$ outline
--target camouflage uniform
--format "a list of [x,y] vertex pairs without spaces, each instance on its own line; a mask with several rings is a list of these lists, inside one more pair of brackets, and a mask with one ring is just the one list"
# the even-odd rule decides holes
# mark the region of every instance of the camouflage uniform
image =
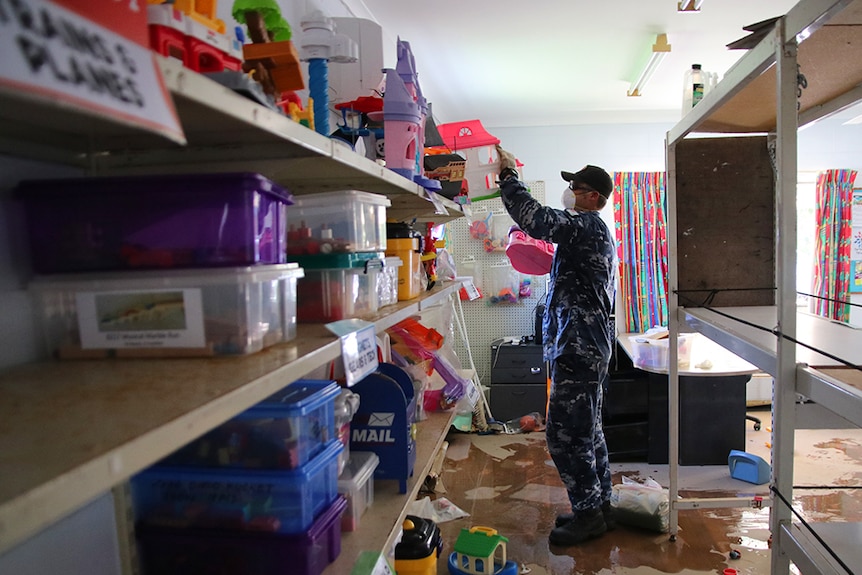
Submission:
[[532,237],[557,244],[551,271],[543,323],[544,358],[551,362],[551,386],[546,436],[549,451],[567,491],[574,512],[597,508],[611,497],[611,478],[601,416],[603,387],[607,377],[612,343],[610,316],[613,306],[616,254],[611,233],[598,212],[571,212],[543,206],[531,196],[523,183],[513,178],[501,182],[501,194],[505,207],[518,226]]

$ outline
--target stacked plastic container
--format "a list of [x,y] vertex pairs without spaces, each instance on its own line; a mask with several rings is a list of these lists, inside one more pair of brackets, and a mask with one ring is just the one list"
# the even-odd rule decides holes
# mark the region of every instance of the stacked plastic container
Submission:
[[399,258],[403,264],[398,268],[398,277],[397,296],[398,300],[405,301],[418,297],[424,290],[424,271],[421,260],[423,236],[409,225],[404,223],[390,223],[386,225],[387,237],[387,243],[386,256]]
[[342,389],[333,381],[299,380],[164,459],[158,464],[132,478],[131,485],[143,566],[146,573],[171,574],[237,572],[252,574],[318,575],[340,554],[342,516],[348,501],[338,493],[339,457],[344,449],[335,428],[335,402]]
[[15,191],[26,212],[33,269],[38,274],[31,284],[51,355],[64,358],[207,356],[249,354],[296,336],[296,282],[304,273],[298,265],[286,263],[287,211],[293,200],[290,192],[257,173],[214,174],[93,178],[23,181]]
[[386,228],[386,208],[392,204],[386,196],[353,190],[298,195],[288,214],[287,259],[304,268],[304,278],[298,282],[298,322],[303,323],[329,322],[374,314],[380,306],[378,291],[378,277],[382,273],[384,253],[387,245]]

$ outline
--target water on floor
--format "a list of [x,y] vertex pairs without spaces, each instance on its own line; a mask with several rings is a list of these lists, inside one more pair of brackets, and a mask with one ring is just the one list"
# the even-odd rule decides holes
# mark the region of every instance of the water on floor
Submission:
[[[679,511],[679,534],[674,542],[664,533],[623,525],[601,537],[573,547],[563,548],[550,545],[547,537],[557,514],[570,511],[565,493],[547,450],[543,433],[486,436],[450,433],[447,456],[434,498],[445,497],[469,516],[439,524],[444,540],[444,553],[438,564],[438,574],[448,573],[445,561],[463,527],[489,526],[508,538],[507,557],[519,564],[521,574],[541,575],[672,574],[724,573],[725,568],[734,568],[739,575],[770,573],[769,509],[728,508]],[[862,482],[860,477],[858,431],[850,438],[832,430],[808,445],[797,439],[797,450],[815,466],[827,462],[845,467],[836,482],[824,485],[803,477],[805,487],[794,490],[794,506],[809,520],[862,521],[862,494],[857,488]],[[725,466],[680,468],[681,497],[739,497],[768,494],[768,486],[756,486],[730,478]],[[623,475],[641,481],[649,475],[667,487],[667,465],[613,463],[613,483],[621,483]],[[704,490],[698,486],[709,483],[720,485],[720,490]],[[766,431],[750,441],[763,444]]]

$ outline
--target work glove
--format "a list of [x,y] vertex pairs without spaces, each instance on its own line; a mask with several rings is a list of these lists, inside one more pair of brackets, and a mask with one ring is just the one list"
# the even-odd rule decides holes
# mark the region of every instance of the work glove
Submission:
[[505,150],[497,143],[496,149],[500,164],[500,181],[504,181],[511,178],[518,178],[516,157],[511,153]]

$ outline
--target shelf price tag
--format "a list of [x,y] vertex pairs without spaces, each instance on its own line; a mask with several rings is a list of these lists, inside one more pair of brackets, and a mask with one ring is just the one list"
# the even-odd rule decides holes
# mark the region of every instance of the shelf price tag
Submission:
[[476,405],[479,400],[479,396],[480,392],[479,390],[472,380],[467,380],[465,387],[465,396],[473,409]]
[[186,141],[170,95],[165,88],[153,52],[148,48],[146,0],[30,0],[26,2],[0,3],[0,91],[60,109],[71,108],[121,123],[156,132],[184,145]]
[[340,338],[344,371],[348,388],[376,370],[378,366],[377,345],[375,327],[373,323],[355,319],[348,319],[326,324],[327,328]]
[[461,277],[455,278],[462,282],[462,289],[466,294],[469,301],[473,301],[480,298],[481,296],[480,292],[476,287],[472,280],[472,277]]
[[448,215],[449,212],[438,195],[434,192],[426,189],[426,195],[435,207],[435,214],[442,215]]

